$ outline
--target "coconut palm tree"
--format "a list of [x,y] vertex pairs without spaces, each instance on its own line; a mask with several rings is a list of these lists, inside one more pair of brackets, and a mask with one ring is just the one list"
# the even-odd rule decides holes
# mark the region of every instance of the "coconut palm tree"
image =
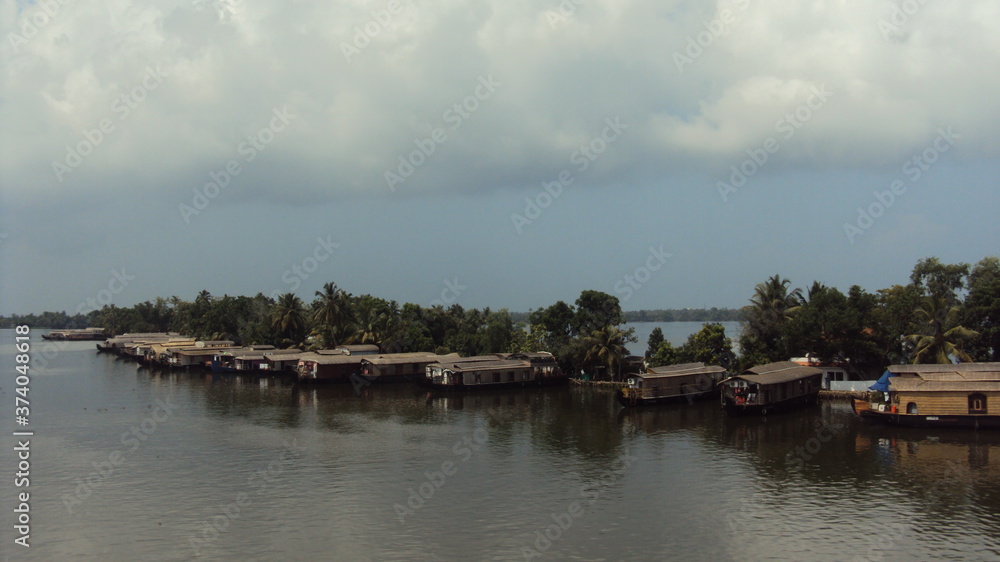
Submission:
[[780,275],[774,275],[765,282],[758,284],[755,288],[754,295],[750,300],[753,308],[764,318],[777,322],[786,318],[788,314],[796,309],[805,301],[801,289],[797,288],[789,292],[790,279],[781,279]]
[[399,335],[398,308],[394,301],[384,306],[374,303],[363,304],[357,312],[352,324],[353,334],[350,339],[353,343],[362,344],[369,344],[386,345],[394,341]]
[[906,341],[914,346],[913,364],[926,363],[949,364],[952,357],[964,362],[972,361],[971,357],[958,346],[962,343],[971,340],[979,334],[958,324],[961,312],[958,306],[949,307],[946,298],[941,296],[925,297],[915,311],[916,323],[920,330],[919,332],[906,336]]
[[597,330],[583,340],[584,363],[596,363],[606,367],[613,378],[620,370],[621,359],[627,355],[626,342],[628,333],[614,326],[609,325]]
[[307,330],[307,319],[302,300],[291,292],[280,295],[272,311],[271,318],[271,325],[284,339],[283,343],[298,345],[302,343]]
[[751,305],[745,308],[748,329],[744,331],[764,341],[773,341],[777,339],[782,324],[803,305],[804,299],[801,289],[788,290],[789,280],[781,278],[780,275],[774,275],[765,282],[758,284],[755,288],[753,297],[750,299]]
[[323,285],[323,290],[315,293],[317,299],[313,304],[312,318],[317,327],[317,331],[322,338],[324,346],[331,347],[339,344],[344,335],[350,313],[350,305],[346,292],[339,288],[332,282],[328,282]]

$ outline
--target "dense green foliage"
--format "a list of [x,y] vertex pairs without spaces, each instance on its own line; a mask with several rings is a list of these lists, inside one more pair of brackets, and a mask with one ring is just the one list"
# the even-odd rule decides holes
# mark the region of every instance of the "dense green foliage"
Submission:
[[871,294],[853,285],[846,294],[815,281],[806,294],[799,289],[790,289],[790,282],[776,275],[756,287],[749,306],[744,308],[745,318],[740,339],[740,367],[809,354],[823,362],[840,364],[859,373],[870,375],[890,364],[907,362],[938,363],[956,361],[998,361],[999,356],[997,321],[1000,316],[1000,259],[987,256],[972,268],[967,264],[945,264],[934,258],[921,260],[915,265],[908,284],[895,286]]
[[[681,347],[673,347],[656,328],[647,342],[646,359],[650,366],[700,361],[738,370],[756,364],[808,355],[869,375],[894,362],[1000,361],[1000,258],[988,257],[975,264],[944,264],[934,257],[918,261],[907,283],[870,293],[855,285],[845,293],[816,281],[805,291],[795,288],[778,274],[755,286],[749,305],[742,309],[674,310],[623,312],[617,297],[598,291],[584,290],[573,305],[560,301],[525,315],[499,311],[402,304],[369,295],[352,295],[327,282],[309,303],[294,294],[216,297],[204,290],[192,301],[158,298],[125,309],[112,305],[85,315],[68,316],[65,312],[0,318],[0,328],[21,324],[59,329],[103,326],[109,333],[172,331],[205,339],[228,339],[243,344],[266,344],[315,350],[350,343],[376,343],[388,352],[430,351],[470,356],[502,352],[550,351],[569,373],[585,371],[617,379],[625,369],[626,345],[637,341],[632,330],[621,330],[624,322],[684,320],[710,320]],[[741,319],[740,357],[734,357],[730,340],[718,321]]]
[[657,328],[649,339],[646,353],[647,363],[649,367],[686,363],[701,362],[707,365],[719,365],[729,369],[735,364],[736,357],[733,351],[731,339],[725,335],[725,329],[721,324],[713,323],[707,323],[697,332],[690,335],[685,343],[680,348],[675,348],[670,342],[663,339],[662,332],[656,334]]

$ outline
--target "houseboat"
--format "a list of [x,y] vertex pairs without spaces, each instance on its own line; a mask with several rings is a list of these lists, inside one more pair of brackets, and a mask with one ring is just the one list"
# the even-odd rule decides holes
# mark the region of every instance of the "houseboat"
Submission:
[[164,354],[165,366],[177,369],[188,369],[196,367],[211,369],[213,358],[221,352],[241,349],[231,341],[225,340],[217,340],[213,341],[202,341],[196,342],[195,347],[171,348]]
[[288,350],[278,350],[265,356],[265,362],[261,368],[266,371],[272,374],[296,374],[299,360],[308,353],[292,349]]
[[502,358],[506,359],[527,361],[531,364],[533,371],[533,375],[540,385],[547,385],[564,384],[568,383],[569,378],[568,374],[562,371],[555,357],[550,352],[540,351],[541,352],[519,353],[508,354]]
[[106,339],[103,345],[97,343],[97,350],[100,352],[110,352],[120,355],[125,355],[126,347],[136,342],[146,342],[150,343],[163,342],[173,339],[188,339],[188,337],[176,333],[168,332],[157,332],[155,333],[127,333]]
[[707,399],[716,396],[718,392],[718,385],[725,377],[726,369],[720,366],[706,366],[703,362],[692,363],[649,368],[646,373],[634,374],[627,379],[626,386],[618,391],[617,398],[622,405],[627,407]]
[[344,382],[349,381],[352,375],[359,374],[362,360],[365,355],[347,355],[341,352],[331,353],[312,352],[303,354],[299,357],[297,365],[298,378],[300,382]]
[[419,380],[425,376],[427,366],[447,358],[427,351],[377,355],[361,356],[361,375],[367,378],[371,381],[392,382]]
[[90,327],[81,329],[55,330],[40,336],[46,340],[63,340],[74,341],[101,340],[105,339],[104,330],[103,328]]
[[725,379],[720,383],[721,389],[720,395],[722,407],[731,415],[763,415],[791,410],[817,404],[823,370],[812,367],[799,365],[790,361],[784,361],[757,366],[746,370],[742,374]]
[[419,384],[441,390],[466,390],[531,386],[540,386],[541,382],[530,362],[525,360],[505,359],[498,357],[472,357],[448,360],[426,366],[425,378]]
[[869,401],[853,400],[854,411],[864,419],[899,426],[932,428],[941,427],[953,427],[979,429],[1000,428],[1000,363],[965,363],[949,365],[892,365],[887,370],[887,391],[873,393],[879,398]]

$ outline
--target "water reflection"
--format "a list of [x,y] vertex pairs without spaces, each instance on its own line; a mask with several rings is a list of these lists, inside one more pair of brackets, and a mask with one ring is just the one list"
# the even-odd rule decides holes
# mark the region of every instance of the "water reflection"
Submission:
[[[252,503],[205,554],[212,559],[478,560],[522,558],[521,551],[580,500],[586,508],[543,554],[552,559],[674,559],[713,560],[784,559],[998,558],[1000,551],[1000,433],[913,430],[870,425],[855,417],[847,403],[822,403],[818,408],[763,418],[729,418],[714,401],[622,410],[611,392],[577,386],[437,395],[411,384],[300,386],[279,379],[142,369],[83,348],[61,353],[33,383],[37,490],[32,496],[39,538],[27,557],[42,560],[78,555],[116,559],[190,559],[189,537],[248,487],[248,478],[274,462],[292,439],[303,448],[269,488],[250,488]],[[59,498],[95,469],[91,463],[122,447],[121,434],[148,417],[151,407],[164,398],[180,406],[73,515],[66,512]],[[394,508],[427,483],[441,483],[403,523]],[[457,468],[443,480],[435,474],[448,460]],[[0,490],[1,503],[11,505],[10,488]],[[10,438],[0,436],[0,445],[11,450]]]

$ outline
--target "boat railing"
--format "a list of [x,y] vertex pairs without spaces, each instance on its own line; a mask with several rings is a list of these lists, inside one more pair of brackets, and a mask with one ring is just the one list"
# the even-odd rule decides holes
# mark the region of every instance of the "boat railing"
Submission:
[[651,397],[650,389],[641,388],[633,387],[623,387],[622,390],[624,398],[632,400],[636,400]]

